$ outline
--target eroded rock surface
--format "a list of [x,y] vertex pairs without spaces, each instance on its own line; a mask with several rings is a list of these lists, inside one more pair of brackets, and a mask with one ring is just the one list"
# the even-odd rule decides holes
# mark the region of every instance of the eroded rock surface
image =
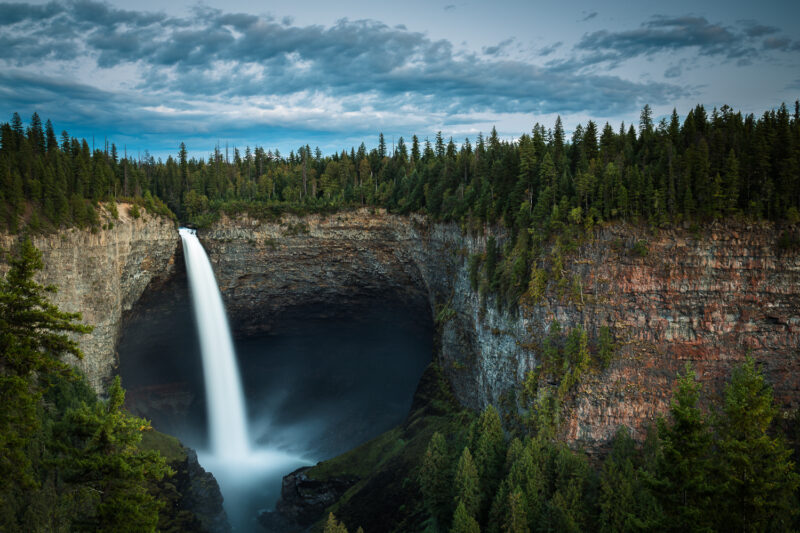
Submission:
[[[391,295],[401,298],[427,298],[432,314],[446,307],[448,311],[438,325],[441,364],[461,403],[478,409],[499,401],[502,394],[517,387],[527,372],[538,364],[537,345],[555,319],[566,329],[581,325],[595,340],[601,325],[610,327],[618,343],[615,359],[607,370],[587,376],[570,402],[565,437],[570,441],[591,447],[604,445],[622,423],[637,433],[667,408],[677,372],[691,361],[709,397],[720,393],[732,369],[749,353],[763,366],[782,407],[797,407],[800,396],[800,254],[779,248],[780,229],[771,224],[716,224],[694,233],[682,228],[652,234],[619,223],[601,228],[566,259],[563,274],[579,290],[559,291],[551,280],[543,299],[515,314],[499,311],[491,297],[483,303],[469,285],[468,256],[485,250],[486,235],[467,236],[454,224],[431,224],[420,216],[402,217],[364,210],[325,216],[287,217],[277,222],[261,222],[246,218],[224,219],[199,235],[214,265],[226,303],[240,333],[266,333],[299,302],[316,302],[324,315],[326,301],[356,301],[365,294]],[[642,257],[632,247],[643,239],[648,253]]]
[[[72,362],[85,373],[93,388],[99,392],[104,389],[116,366],[115,345],[120,329],[123,311],[129,310],[152,280],[169,276],[174,268],[174,253],[179,243],[178,233],[173,222],[144,212],[140,218],[134,219],[128,215],[126,206],[120,205],[120,220],[115,221],[113,229],[94,232],[72,228],[54,234],[33,236],[32,242],[42,253],[45,267],[37,276],[37,282],[58,286],[58,293],[52,296],[52,301],[63,310],[82,313],[84,322],[94,326],[94,332],[79,338],[81,347],[85,355],[84,359]],[[19,237],[0,233],[0,248],[12,249]],[[4,272],[7,265],[0,265]]]
[[[516,388],[527,372],[538,364],[537,345],[555,319],[566,329],[581,325],[594,340],[601,325],[610,327],[617,341],[618,351],[609,369],[588,375],[570,401],[564,438],[591,448],[605,444],[621,423],[632,427],[635,435],[667,407],[677,372],[691,361],[708,397],[720,394],[732,368],[750,353],[765,370],[781,406],[796,409],[800,400],[800,253],[781,249],[778,242],[782,231],[799,231],[796,227],[779,228],[772,224],[715,224],[698,231],[675,229],[651,235],[638,228],[616,223],[596,230],[593,239],[582,244],[565,259],[563,276],[572,284],[566,295],[551,281],[542,299],[516,315],[498,309],[491,297],[483,303],[469,285],[468,257],[485,249],[486,235],[466,236],[456,224],[429,223],[423,216],[402,217],[366,209],[329,215],[289,216],[269,223],[248,218],[224,219],[198,234],[211,259],[236,332],[241,335],[268,334],[297,308],[316,304],[321,318],[331,302],[356,305],[366,298],[426,302],[432,314],[441,316],[437,328],[440,363],[460,402],[475,409],[500,400],[502,394]],[[172,275],[179,239],[172,223],[146,215],[135,221],[124,214],[113,230],[95,233],[73,230],[33,240],[43,252],[46,267],[39,280],[61,287],[54,301],[65,310],[83,311],[85,320],[96,325],[95,333],[82,340],[87,359],[78,363],[98,390],[115,369],[114,347],[123,314],[152,282]],[[646,240],[647,255],[634,254],[634,243]],[[1,236],[0,245],[8,249],[16,237]]]

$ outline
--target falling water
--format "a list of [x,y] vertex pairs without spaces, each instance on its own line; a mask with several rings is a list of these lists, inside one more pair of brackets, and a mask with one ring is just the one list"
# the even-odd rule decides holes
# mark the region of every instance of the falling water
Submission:
[[309,462],[305,459],[276,449],[251,450],[247,426],[244,397],[231,335],[220,292],[209,260],[193,229],[180,228],[195,316],[200,339],[207,404],[211,449],[207,452],[198,449],[198,456],[202,465],[213,473],[219,484],[225,501],[224,505],[234,532],[258,531],[255,519],[258,512],[267,502],[262,495],[263,486],[267,480],[277,481],[285,474]]
[[194,231],[186,228],[180,228],[194,311],[200,337],[209,421],[211,452],[218,458],[241,459],[250,454],[244,400],[239,372],[230,331],[220,292],[209,260]]

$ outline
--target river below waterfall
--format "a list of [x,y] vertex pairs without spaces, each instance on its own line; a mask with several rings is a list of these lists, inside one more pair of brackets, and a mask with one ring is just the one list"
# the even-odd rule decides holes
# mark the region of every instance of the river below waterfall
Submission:
[[330,307],[322,313],[318,306],[298,307],[277,323],[271,335],[252,338],[236,338],[234,342],[242,378],[254,463],[216,471],[215,459],[209,454],[208,424],[201,358],[185,278],[177,277],[165,289],[147,292],[127,319],[118,348],[123,385],[128,389],[129,409],[152,420],[155,429],[174,435],[197,450],[202,465],[219,479],[230,521],[237,532],[259,531],[255,518],[260,510],[272,509],[279,496],[282,477],[303,464],[312,464],[346,451],[400,423],[407,414],[419,377],[431,359],[433,330],[430,310],[383,298],[366,300],[356,309]]

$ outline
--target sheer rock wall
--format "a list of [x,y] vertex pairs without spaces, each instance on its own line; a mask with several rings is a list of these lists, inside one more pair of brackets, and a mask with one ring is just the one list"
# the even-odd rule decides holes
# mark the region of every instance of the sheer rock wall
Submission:
[[[140,219],[129,217],[125,203],[118,207],[120,217],[111,230],[99,230],[95,232],[73,228],[50,234],[33,236],[32,242],[42,253],[44,268],[36,277],[38,283],[55,285],[59,290],[50,299],[63,310],[82,313],[84,322],[94,326],[94,332],[78,337],[85,357],[73,363],[84,372],[95,390],[101,392],[114,374],[117,363],[115,346],[122,322],[123,312],[130,309],[154,279],[169,277],[174,269],[174,255],[180,240],[173,221],[149,215],[142,208]],[[7,250],[12,249],[19,237],[0,233],[0,247]],[[7,265],[0,265],[0,270],[7,271]]]
[[[594,341],[601,326],[610,326],[618,345],[613,362],[605,371],[591,371],[569,399],[564,438],[591,447],[604,445],[621,423],[637,432],[667,408],[677,372],[691,361],[708,397],[721,393],[731,369],[750,353],[767,373],[781,407],[797,408],[800,396],[800,253],[778,246],[782,229],[770,224],[715,224],[695,233],[683,228],[647,234],[639,228],[616,224],[596,229],[593,239],[580,245],[565,261],[563,274],[578,290],[559,291],[551,280],[542,300],[516,314],[500,311],[491,297],[484,302],[469,286],[468,257],[485,249],[485,235],[467,236],[454,224],[430,223],[422,216],[403,217],[366,209],[329,215],[287,216],[270,223],[249,218],[223,219],[198,234],[212,261],[236,334],[269,334],[295,309],[314,304],[323,318],[330,302],[358,304],[364,297],[426,302],[437,321],[439,360],[461,403],[476,409],[499,401],[503,393],[514,390],[538,361],[537,345],[555,319],[566,329],[581,325]],[[95,332],[81,341],[87,357],[78,363],[98,391],[115,370],[114,346],[124,314],[152,282],[154,286],[174,273],[179,237],[172,223],[146,215],[135,221],[124,212],[113,230],[96,232],[73,230],[33,239],[47,264],[39,280],[61,288],[53,300],[64,309],[84,312],[84,320],[95,325]],[[634,243],[646,240],[647,255],[635,254]],[[0,247],[9,248],[17,237],[0,236]]]
[[[590,372],[569,399],[564,438],[591,448],[604,445],[622,423],[637,432],[667,409],[677,373],[690,361],[704,386],[706,397],[720,394],[731,370],[749,352],[765,370],[782,407],[797,407],[800,399],[800,254],[779,247],[780,229],[771,224],[716,224],[694,233],[682,228],[650,234],[639,228],[616,224],[601,228],[565,260],[563,276],[575,282],[580,291],[559,292],[551,280],[542,300],[515,315],[499,310],[491,297],[483,303],[469,285],[468,256],[485,250],[485,236],[466,236],[455,224],[430,224],[421,216],[403,217],[364,210],[323,216],[285,217],[280,221],[261,222],[246,218],[224,219],[199,235],[208,251],[235,326],[240,332],[267,332],[297,304],[315,302],[324,317],[326,301],[356,300],[366,294],[407,298],[426,298],[434,316],[441,315],[437,330],[440,362],[461,403],[476,408],[500,401],[502,393],[515,389],[538,361],[537,345],[555,319],[566,329],[581,325],[595,342],[600,326],[609,326],[616,340],[616,354],[607,370]],[[646,241],[646,256],[635,252],[634,243]]]

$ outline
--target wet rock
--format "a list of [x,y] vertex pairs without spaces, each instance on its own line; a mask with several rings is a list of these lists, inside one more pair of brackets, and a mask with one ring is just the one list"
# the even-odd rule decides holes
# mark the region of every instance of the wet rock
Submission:
[[281,493],[281,497],[277,504],[275,511],[262,513],[259,518],[259,523],[270,533],[285,533],[306,531],[309,527],[323,518],[325,509],[334,503],[353,485],[358,482],[358,477],[333,477],[322,481],[309,478],[305,473],[312,467],[303,467],[291,473],[283,478]]

